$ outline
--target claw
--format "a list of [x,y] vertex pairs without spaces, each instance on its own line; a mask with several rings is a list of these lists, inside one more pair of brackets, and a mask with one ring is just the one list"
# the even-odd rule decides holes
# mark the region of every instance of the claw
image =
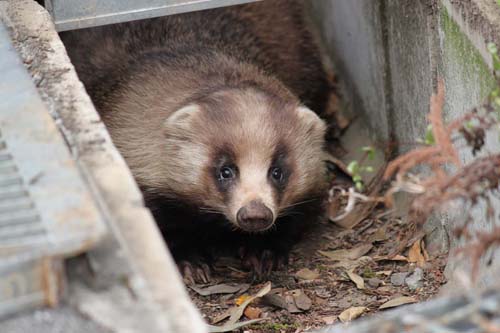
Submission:
[[186,285],[195,285],[197,282],[202,283],[209,283],[211,278],[210,273],[211,270],[208,264],[204,263],[194,263],[187,261],[181,261],[178,265],[184,281]]
[[240,249],[240,255],[242,259],[242,264],[244,268],[253,272],[256,278],[260,280],[269,276],[273,270],[277,270],[284,269],[288,260],[286,255],[270,250],[256,250]]
[[182,275],[185,284],[188,285],[195,285],[195,281],[193,271],[193,269],[192,264],[186,261],[183,261],[179,263],[179,269]]

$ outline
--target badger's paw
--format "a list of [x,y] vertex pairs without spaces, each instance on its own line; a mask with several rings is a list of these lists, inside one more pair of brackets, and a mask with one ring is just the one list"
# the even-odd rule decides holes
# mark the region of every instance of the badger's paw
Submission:
[[198,283],[209,283],[211,278],[211,270],[210,266],[206,263],[202,261],[198,260],[182,260],[178,262],[178,267],[182,275],[185,284],[190,285],[194,285]]
[[288,256],[287,252],[274,250],[275,249],[263,249],[248,247],[241,247],[239,252],[242,260],[242,264],[244,268],[251,271],[258,280],[265,279],[270,275],[272,271],[284,269],[288,263]]

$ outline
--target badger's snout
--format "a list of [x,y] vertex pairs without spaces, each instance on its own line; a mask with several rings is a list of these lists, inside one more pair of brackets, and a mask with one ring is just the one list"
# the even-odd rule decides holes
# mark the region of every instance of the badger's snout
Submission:
[[253,200],[248,204],[239,209],[237,213],[237,222],[240,227],[244,230],[250,232],[255,232],[264,231],[271,227],[274,221],[273,212],[263,203],[261,201]]

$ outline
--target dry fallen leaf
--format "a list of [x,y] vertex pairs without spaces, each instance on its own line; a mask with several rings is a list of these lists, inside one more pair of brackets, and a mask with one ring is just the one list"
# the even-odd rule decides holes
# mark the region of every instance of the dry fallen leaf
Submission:
[[422,252],[421,244],[421,240],[417,240],[411,247],[408,254],[408,261],[410,262],[417,263],[418,267],[423,267],[425,263],[425,258]]
[[189,286],[192,290],[199,294],[203,296],[207,296],[215,294],[230,294],[235,293],[246,290],[249,288],[249,284],[238,284],[234,285],[222,284],[218,284],[220,285],[215,285],[204,288],[199,288],[195,286]]
[[343,323],[351,321],[357,318],[362,314],[364,313],[367,308],[365,307],[352,307],[345,310],[338,316],[339,318]]
[[333,220],[337,217],[330,215],[329,217],[332,222],[339,226],[343,228],[353,228],[361,222],[365,220],[375,208],[379,203],[374,201],[370,201],[368,202],[361,202],[357,204],[355,209],[350,213],[340,220],[338,222]]
[[387,270],[383,271],[375,272],[376,275],[382,275],[389,276],[393,273],[392,272],[391,270]]
[[403,297],[399,297],[391,300],[383,304],[378,308],[381,309],[391,308],[403,305],[417,302],[417,301],[414,297],[410,297],[404,296]]
[[270,305],[283,309],[287,309],[287,303],[285,299],[285,298],[278,294],[266,294],[262,299],[263,302]]
[[[271,283],[269,282],[254,295],[246,298],[239,306],[231,308],[229,311],[231,314],[228,321],[222,326],[217,326],[209,325],[209,332],[229,332],[234,330],[240,327],[254,323],[264,320],[263,318],[251,320],[244,322],[237,322],[242,316],[245,310],[250,303],[257,298],[263,297],[265,295],[271,290]],[[242,299],[242,296],[237,299]]]
[[252,296],[245,294],[240,296],[236,299],[235,304],[238,306],[242,304]]
[[303,311],[297,307],[294,297],[291,295],[287,295],[286,297],[285,295],[286,309],[289,313],[300,313]]
[[255,319],[259,318],[262,313],[262,310],[258,308],[249,306],[245,309],[244,314],[247,318],[251,319]]
[[328,325],[332,325],[335,322],[336,318],[335,316],[324,316],[326,317],[322,317],[321,319],[324,323]]
[[372,235],[371,239],[371,242],[379,242],[384,241],[388,239],[388,235],[386,233],[386,228],[384,227],[380,228]]
[[327,257],[332,260],[338,261],[347,260],[355,260],[359,258],[369,252],[373,246],[371,243],[367,243],[351,249],[343,249],[331,251],[325,251],[319,250],[319,253]]
[[[370,215],[380,202],[381,201],[376,200],[371,201],[363,202],[358,202],[355,207],[351,212],[346,215],[344,211],[341,215],[333,216],[329,214],[329,219],[334,223],[346,229],[354,228],[358,224],[363,221]],[[367,193],[368,197],[375,198],[379,196],[382,184],[382,172],[386,168],[382,166],[379,170],[373,177],[367,187]],[[342,218],[342,214],[344,217]]]
[[342,213],[343,209],[341,208],[346,205],[345,204],[340,192],[331,192],[331,193],[328,199],[327,210],[327,216],[329,216],[331,220]]
[[311,300],[302,290],[298,289],[291,292],[293,296],[294,301],[297,308],[301,310],[306,311],[310,309],[312,305],[312,301]]
[[348,271],[346,272],[350,280],[353,281],[358,289],[365,289],[364,281],[362,277],[352,271]]
[[317,279],[320,275],[318,271],[315,270],[313,271],[307,268],[306,268],[299,270],[295,275],[298,279],[305,280],[313,280]]
[[341,267],[345,269],[346,270],[353,270],[360,266],[365,266],[370,263],[374,261],[372,258],[368,256],[363,256],[355,260],[343,260],[330,266],[332,267],[330,268],[336,268]]
[[376,261],[385,261],[383,260],[392,261],[401,261],[408,262],[408,258],[404,257],[406,256],[398,255],[394,255],[396,256],[390,256],[392,257],[386,256],[377,256],[373,258]]
[[230,317],[231,315],[231,310],[233,309],[229,309],[227,310],[213,318],[211,322],[212,324],[216,324]]

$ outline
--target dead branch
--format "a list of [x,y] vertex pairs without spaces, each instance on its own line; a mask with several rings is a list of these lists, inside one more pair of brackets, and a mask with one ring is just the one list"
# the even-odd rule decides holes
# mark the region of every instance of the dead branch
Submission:
[[[432,95],[430,103],[429,121],[432,126],[432,132],[434,139],[434,144],[415,148],[392,161],[385,170],[384,179],[396,178],[392,186],[386,193],[386,203],[392,202],[392,194],[399,191],[409,192],[416,195],[410,207],[409,215],[411,221],[417,225],[422,225],[429,217],[433,213],[439,210],[447,203],[457,200],[474,205],[478,203],[480,198],[484,199],[488,206],[486,215],[491,221],[494,217],[494,212],[488,194],[497,189],[500,184],[500,153],[476,159],[466,166],[462,166],[459,157],[458,150],[454,144],[452,138],[455,133],[460,134],[472,149],[473,154],[482,149],[485,143],[486,131],[499,124],[498,116],[489,101],[480,107],[472,110],[463,116],[447,125],[443,122],[444,85],[441,79],[438,84],[437,93]],[[472,235],[468,229],[470,217],[463,226],[456,229],[457,236],[473,240],[467,245],[459,249],[458,253],[467,254],[471,258],[473,265],[472,269],[473,279],[476,277],[479,265],[479,259],[485,252],[489,248],[500,243],[500,227],[495,227],[491,232],[477,232]],[[412,175],[410,171],[419,166],[428,166],[431,172],[425,175],[421,172],[422,180]],[[454,165],[455,169],[451,170],[450,165]]]

